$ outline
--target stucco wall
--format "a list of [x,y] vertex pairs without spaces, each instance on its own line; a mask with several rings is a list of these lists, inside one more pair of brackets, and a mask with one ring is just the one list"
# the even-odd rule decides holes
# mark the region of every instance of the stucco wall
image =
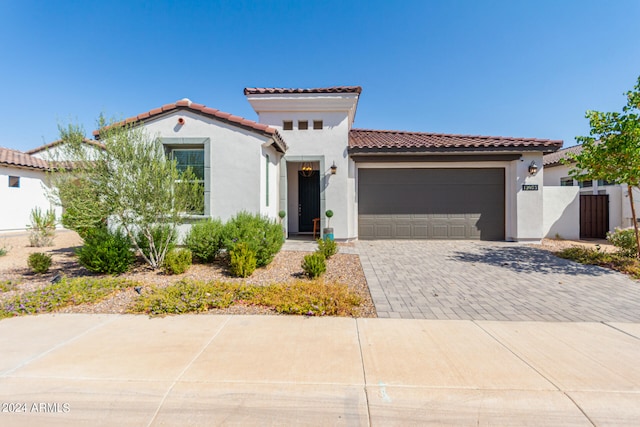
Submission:
[[[226,221],[240,211],[244,210],[254,213],[265,213],[277,220],[277,208],[278,192],[277,184],[278,176],[277,165],[279,158],[271,148],[263,149],[262,145],[269,141],[268,137],[212,119],[182,110],[144,124],[148,132],[174,143],[176,138],[184,138],[188,144],[190,137],[194,140],[205,138],[209,139],[208,161],[209,171],[205,160],[205,175],[211,177],[205,183],[205,191],[209,192],[208,203],[210,216],[219,218]],[[273,204],[267,209],[265,201],[265,154],[269,154],[274,167],[270,169],[270,188],[273,192]],[[185,124],[178,127],[177,120],[181,117],[185,119]]]
[[543,233],[545,237],[554,238],[558,237],[565,239],[579,239],[580,232],[579,219],[580,214],[579,187],[545,186],[543,196]]
[[[58,221],[61,215],[61,209],[52,205],[47,197],[44,185],[46,181],[46,172],[34,170],[0,166],[0,231],[21,230],[25,230],[30,218],[31,210],[37,206],[44,211],[53,208],[55,209]],[[9,188],[9,176],[16,176],[20,177],[20,188]]]

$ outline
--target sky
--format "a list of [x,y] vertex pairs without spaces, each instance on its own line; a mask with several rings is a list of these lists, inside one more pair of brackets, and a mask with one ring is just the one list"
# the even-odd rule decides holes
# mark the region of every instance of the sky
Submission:
[[525,0],[356,1],[344,0],[256,1],[184,1],[0,0],[0,115],[6,119],[0,129],[0,146],[25,151],[58,139],[58,125],[80,124],[90,136],[99,115],[122,119],[184,98],[257,121],[257,116],[242,93],[245,87],[276,87],[299,88],[356,85],[362,86],[354,127],[442,133],[562,139],[567,147],[575,144],[575,136],[589,134],[586,110],[620,111],[626,100],[623,94],[634,87],[640,74],[640,0]]

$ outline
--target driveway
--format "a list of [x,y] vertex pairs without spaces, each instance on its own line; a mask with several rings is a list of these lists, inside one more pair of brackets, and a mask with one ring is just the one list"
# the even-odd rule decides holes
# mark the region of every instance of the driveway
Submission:
[[625,275],[595,266],[587,266],[558,258],[545,251],[514,243],[498,242],[446,241],[358,241],[357,247],[374,303],[379,317],[431,319],[564,321],[605,321],[640,322],[640,283],[630,279]]

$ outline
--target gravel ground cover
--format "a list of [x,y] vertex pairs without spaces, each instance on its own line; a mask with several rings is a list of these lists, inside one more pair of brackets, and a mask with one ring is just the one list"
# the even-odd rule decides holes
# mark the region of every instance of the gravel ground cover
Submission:
[[[0,302],[18,293],[30,291],[46,286],[56,275],[63,274],[69,277],[89,276],[96,277],[78,264],[73,250],[81,245],[82,241],[76,233],[69,231],[57,231],[53,247],[33,248],[28,246],[28,233],[0,234],[0,246],[8,249],[7,255],[0,257],[0,283],[9,282],[16,285],[14,290],[0,293]],[[230,277],[223,263],[219,262],[210,265],[194,264],[186,273],[178,275],[169,275],[154,271],[141,264],[137,265],[132,271],[121,276],[139,282],[143,285],[142,292],[146,292],[153,287],[163,287],[186,278],[205,281],[219,280],[260,285],[267,285],[273,283],[284,283],[303,278],[301,265],[303,257],[310,252],[281,251],[268,266],[256,270],[251,277],[245,279]],[[345,283],[362,298],[362,303],[357,317],[377,317],[358,255],[338,253],[327,261],[327,271],[323,277],[324,281]],[[138,294],[132,289],[127,289],[97,303],[67,307],[59,311],[66,313],[125,313]],[[53,261],[49,273],[41,275],[31,274],[27,267],[27,257],[34,252],[45,252],[52,255]],[[235,305],[226,309],[211,310],[210,313],[229,314],[277,314],[274,310],[264,307]]]

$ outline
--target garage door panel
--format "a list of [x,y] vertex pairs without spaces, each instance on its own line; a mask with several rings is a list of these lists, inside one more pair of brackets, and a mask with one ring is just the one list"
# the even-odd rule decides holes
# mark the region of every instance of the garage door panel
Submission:
[[504,168],[493,169],[360,169],[358,190],[359,194],[359,235],[361,239],[400,238],[504,240]]

